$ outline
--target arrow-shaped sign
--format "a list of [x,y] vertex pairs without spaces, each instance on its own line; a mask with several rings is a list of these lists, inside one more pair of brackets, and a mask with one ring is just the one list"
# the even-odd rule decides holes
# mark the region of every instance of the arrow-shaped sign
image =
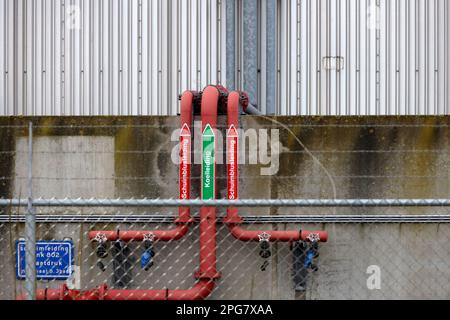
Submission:
[[207,124],[203,132],[202,139],[202,183],[201,194],[203,200],[210,200],[215,198],[215,135],[213,130],[209,123]]
[[238,165],[237,167],[238,159],[238,133],[233,123],[229,128],[227,132],[227,195],[229,200],[234,200],[238,198]]
[[190,199],[190,183],[191,161],[191,133],[189,128],[187,124],[185,123],[182,128],[180,134],[180,163],[179,182],[180,180],[179,187],[179,195],[180,199]]

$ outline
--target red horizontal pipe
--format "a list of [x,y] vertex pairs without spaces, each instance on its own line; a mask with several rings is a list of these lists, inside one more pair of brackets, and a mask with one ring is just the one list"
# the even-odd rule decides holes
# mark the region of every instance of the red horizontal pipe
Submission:
[[214,281],[206,280],[199,280],[191,289],[183,290],[108,290],[104,298],[106,300],[202,300],[208,297],[214,288]]
[[297,241],[301,240],[306,241],[310,241],[310,234],[317,235],[320,242],[326,242],[328,239],[328,233],[325,231],[308,231],[304,230],[300,231],[293,231],[289,230],[285,231],[259,230],[246,230],[238,226],[239,225],[229,224],[228,226],[231,233],[234,237],[242,241],[260,241],[260,235],[264,233],[268,234],[270,237],[267,239],[272,242],[276,241],[287,242]]
[[136,231],[123,231],[119,230],[115,231],[90,231],[88,236],[91,241],[95,239],[99,235],[103,236],[109,241],[121,240],[126,242],[135,241],[144,241],[144,236],[150,234],[154,235],[154,240],[165,241],[171,241],[180,239],[187,233],[189,229],[188,225],[184,224],[180,224],[175,226],[175,228],[167,230]]
[[[185,290],[170,290],[166,289],[152,290],[123,290],[107,289],[106,285],[102,285],[102,286],[93,290],[84,291],[68,289],[66,285],[61,286],[59,289],[37,289],[36,300],[202,300],[208,297],[214,288],[215,284],[213,280],[209,280],[201,279],[192,288]],[[22,300],[25,299],[25,295],[18,296],[18,300]]]

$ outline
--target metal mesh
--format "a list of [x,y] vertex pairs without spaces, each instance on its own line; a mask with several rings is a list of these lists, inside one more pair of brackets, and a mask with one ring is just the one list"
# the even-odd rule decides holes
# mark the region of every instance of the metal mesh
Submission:
[[[37,279],[37,288],[60,288],[64,284],[73,289],[92,290],[103,284],[114,290],[189,289],[197,282],[194,275],[199,266],[199,210],[202,205],[217,206],[217,268],[221,275],[208,299],[450,299],[449,238],[449,125],[439,121],[429,124],[393,120],[350,125],[344,120],[328,123],[297,123],[291,118],[282,120],[292,134],[263,118],[243,118],[243,127],[280,129],[279,171],[271,176],[261,175],[261,169],[269,164],[240,164],[240,201],[234,202],[243,218],[242,228],[253,230],[326,230],[330,239],[316,248],[304,242],[272,242],[267,247],[256,241],[243,242],[235,238],[222,220],[229,202],[221,200],[206,203],[197,199],[200,169],[198,164],[193,167],[192,185],[193,201],[178,202],[178,166],[171,161],[172,148],[178,143],[170,138],[179,121],[175,118],[151,118],[139,124],[118,120],[114,123],[47,124],[40,119],[33,124],[32,182],[37,241],[73,241],[73,273],[68,280]],[[26,238],[25,223],[28,199],[28,129],[24,119],[0,125],[3,141],[0,145],[1,172],[0,201],[0,299],[13,299],[27,292],[24,279],[17,279],[17,241]],[[107,241],[105,258],[98,258],[98,243],[88,239],[90,231],[160,230],[173,228],[179,204],[192,205],[191,212],[195,219],[186,235],[178,240],[152,242],[153,264],[147,269],[142,265],[143,255],[148,249],[142,241],[125,242]],[[226,186],[224,165],[218,165],[218,198],[224,199]],[[301,140],[303,147],[293,140],[293,135]],[[39,264],[52,259],[37,259]]]

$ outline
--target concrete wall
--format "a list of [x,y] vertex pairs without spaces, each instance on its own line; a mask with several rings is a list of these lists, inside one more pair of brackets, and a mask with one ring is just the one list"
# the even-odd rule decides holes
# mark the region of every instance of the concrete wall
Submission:
[[[450,148],[450,117],[372,117],[312,118],[288,117],[264,118],[245,116],[242,120],[242,128],[279,129],[281,148],[279,172],[273,176],[261,176],[261,164],[240,166],[240,198],[389,198],[448,198],[450,161],[448,155]],[[331,240],[320,247],[319,272],[310,275],[306,294],[295,293],[292,282],[292,255],[288,244],[274,244],[269,269],[260,272],[259,246],[255,243],[241,243],[231,237],[224,226],[219,225],[218,240],[218,266],[223,276],[211,298],[219,299],[353,299],[450,298],[450,277],[448,240],[450,228],[445,224],[332,224],[302,225],[281,224],[249,227],[288,229],[311,228],[328,230]],[[32,118],[35,128],[34,134],[33,189],[35,197],[110,197],[160,198],[178,197],[178,168],[170,159],[175,143],[170,138],[179,121],[177,117],[123,117],[73,118],[57,117],[51,118]],[[195,226],[188,236],[177,242],[156,244],[155,266],[147,273],[137,266],[132,268],[129,288],[189,288],[195,281],[192,276],[198,265],[198,230]],[[59,239],[70,237],[74,240],[76,253],[75,264],[81,267],[81,288],[93,288],[105,281],[112,287],[112,266],[110,257],[106,260],[108,269],[103,273],[95,266],[97,260],[86,233],[92,229],[132,229],[163,228],[168,225],[86,224],[39,224],[38,239]],[[31,118],[0,118],[0,197],[26,197],[26,130],[25,126]],[[24,236],[23,224],[0,224],[0,298],[10,299],[23,289],[23,281],[14,280],[14,240]],[[449,213],[447,208],[365,208],[353,209],[252,208],[243,210],[242,215],[349,214],[430,214]],[[174,213],[170,208],[121,209],[53,208],[52,210],[40,209],[38,213],[68,214],[119,213]],[[368,290],[366,283],[369,275],[365,272],[371,264],[381,268],[381,290]],[[219,166],[219,198],[225,195],[225,167]],[[141,249],[134,244],[129,246],[137,260]],[[199,182],[199,165],[194,167],[194,186]],[[53,281],[48,283],[40,282],[39,286],[59,287],[60,282]],[[24,214],[5,207],[0,214]],[[290,132],[276,122],[288,126]],[[332,179],[324,172],[325,167]]]

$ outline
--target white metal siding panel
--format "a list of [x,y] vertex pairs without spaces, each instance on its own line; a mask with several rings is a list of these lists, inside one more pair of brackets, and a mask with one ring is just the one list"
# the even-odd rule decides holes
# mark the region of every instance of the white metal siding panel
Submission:
[[[175,115],[178,111],[177,95],[185,89],[199,90],[209,83],[226,83],[226,29],[225,0],[0,0],[0,115]],[[277,79],[265,79],[265,51],[267,31],[264,24],[266,1],[262,0],[257,13],[262,17],[259,22],[259,74],[257,104],[266,110],[266,85],[268,81],[277,83],[276,114],[288,115],[401,115],[450,114],[450,4],[448,0],[278,0],[277,11]],[[241,71],[244,67],[242,0],[236,4],[238,34],[236,55],[236,86],[242,89],[244,78]],[[344,67],[340,70],[325,70],[324,57],[344,57]]]
[[224,0],[20,0],[0,0],[0,115],[174,115],[178,113],[178,94],[186,89],[200,89],[210,83],[225,83],[225,19]]
[[[325,115],[434,115],[450,114],[448,93],[450,89],[449,82],[450,41],[449,25],[450,13],[448,0],[285,0],[280,0],[281,17],[279,58],[281,62],[280,84],[277,110],[278,114]],[[326,70],[322,64],[325,56],[342,56],[345,62],[343,70]],[[300,33],[295,26],[295,21],[300,21]],[[295,72],[300,73],[300,84],[295,76]],[[294,9],[300,2],[301,10]],[[293,58],[300,56],[300,63]],[[300,36],[300,47],[296,35]]]
[[[449,97],[450,26],[449,0],[278,0],[278,24],[277,31],[278,55],[277,104],[275,109],[277,114],[288,115],[435,115],[450,114]],[[340,70],[326,70],[323,63],[325,57],[343,57],[345,66]],[[276,80],[263,78],[257,104],[266,107],[264,94],[267,82]],[[259,50],[265,51],[265,42],[263,38]],[[266,37],[264,25],[260,37]]]

